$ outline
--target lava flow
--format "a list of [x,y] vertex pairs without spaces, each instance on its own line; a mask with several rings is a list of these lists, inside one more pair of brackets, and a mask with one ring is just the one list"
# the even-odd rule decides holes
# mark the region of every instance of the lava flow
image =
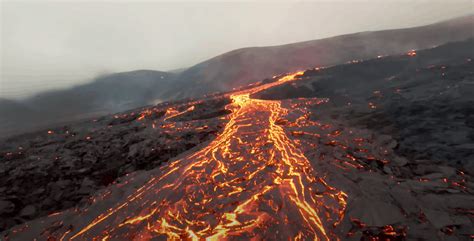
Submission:
[[254,93],[295,79],[303,73],[299,72],[282,77],[274,82],[231,94],[232,103],[225,107],[232,112],[224,129],[216,138],[201,150],[162,167],[161,175],[153,178],[123,202],[103,213],[80,230],[69,231],[63,235],[62,239],[81,240],[147,240],[158,237],[170,240],[199,240],[203,239],[216,240],[231,239],[326,240],[334,240],[338,239],[332,230],[342,219],[346,205],[346,194],[326,183],[291,139],[286,134],[281,124],[289,110],[282,107],[281,102],[255,99],[249,96]]

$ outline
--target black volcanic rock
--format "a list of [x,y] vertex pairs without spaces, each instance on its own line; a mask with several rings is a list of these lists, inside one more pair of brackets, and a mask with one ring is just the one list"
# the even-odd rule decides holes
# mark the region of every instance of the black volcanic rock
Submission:
[[[294,180],[307,183],[293,193],[303,196],[309,194],[323,215],[339,214],[340,222],[334,223],[332,218],[325,229],[346,240],[470,240],[473,228],[472,208],[474,188],[469,137],[472,100],[471,89],[474,71],[470,56],[474,40],[449,44],[408,55],[381,58],[308,71],[295,81],[257,93],[251,97],[282,100],[277,102],[249,99],[248,113],[237,112],[226,125],[224,115],[241,103],[228,108],[230,92],[203,99],[161,104],[104,117],[68,126],[11,138],[0,145],[3,174],[0,178],[3,210],[2,225],[8,227],[31,220],[1,233],[3,239],[28,240],[35,238],[70,237],[84,229],[92,236],[109,235],[102,230],[146,217],[147,222],[133,223],[124,229],[125,235],[134,234],[136,230],[149,230],[150,223],[162,217],[152,211],[149,216],[131,216],[144,214],[152,200],[166,207],[170,202],[187,199],[194,208],[186,214],[193,219],[194,211],[205,210],[211,219],[221,217],[212,206],[222,205],[225,213],[242,200],[255,200],[257,205],[245,206],[272,215],[295,214],[294,209],[279,205],[282,201]],[[221,170],[213,162],[214,158],[222,160],[229,179],[243,184],[244,196],[226,197],[230,190],[215,192],[220,180],[207,178],[207,171]],[[206,154],[191,149],[195,146],[206,146],[223,125],[230,126],[214,143],[203,150]],[[251,179],[243,166],[250,164],[248,159],[264,167],[256,171],[258,179]],[[275,139],[267,138],[278,132],[288,146],[289,152],[279,152]],[[266,162],[285,158],[283,154],[289,154],[285,160],[297,162],[286,167],[280,162]],[[257,189],[258,195],[247,195],[245,189],[251,190],[261,183],[269,183]],[[194,202],[206,199],[209,193],[214,205],[204,205]],[[100,220],[105,217],[104,222],[88,230],[91,220]],[[276,205],[265,210],[265,201]],[[283,187],[275,196],[273,187]],[[129,237],[117,233],[110,238]],[[98,214],[112,213],[110,218]],[[259,192],[268,186],[270,191]],[[171,162],[158,168],[165,161]],[[266,109],[265,104],[275,107]],[[281,178],[274,183],[273,177]],[[67,209],[59,213],[50,212]]]
[[302,80],[292,84],[283,85],[259,93],[255,96],[266,99],[278,99],[308,97],[322,97],[330,99],[331,108],[327,108],[329,116],[338,116],[349,121],[353,125],[365,127],[395,137],[398,143],[396,149],[400,155],[413,159],[448,160],[453,165],[462,167],[474,174],[474,146],[470,144],[474,130],[471,124],[474,102],[474,61],[474,40],[468,40],[417,52],[415,57],[404,55],[380,58],[343,65],[321,70],[306,71]]
[[224,108],[229,101],[227,98],[200,102],[195,110],[185,116],[164,120],[165,113],[170,108],[189,108],[180,104],[169,103],[137,109],[61,127],[20,135],[3,140],[0,145],[0,230],[6,229],[16,224],[78,205],[81,202],[87,202],[88,198],[99,189],[112,183],[118,178],[135,171],[152,169],[159,166],[164,162],[213,138],[222,126],[222,121],[218,118],[228,113]]

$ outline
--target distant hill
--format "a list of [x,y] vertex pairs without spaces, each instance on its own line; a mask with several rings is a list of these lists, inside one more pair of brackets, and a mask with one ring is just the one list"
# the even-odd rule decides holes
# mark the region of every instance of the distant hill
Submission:
[[327,66],[339,64],[356,59],[363,59],[372,58],[379,55],[389,55],[401,53],[414,49],[424,49],[440,45],[448,42],[459,41],[474,37],[474,15],[472,15],[424,26],[411,28],[357,33],[322,39],[276,46],[243,48],[228,52],[193,66],[182,73],[179,78],[181,86],[168,92],[166,98],[173,98],[193,97],[215,91],[224,91],[270,77],[277,74],[310,68],[317,66]]
[[18,102],[6,99],[0,98],[0,121],[1,125],[0,126],[2,131],[0,133],[4,133],[10,130],[15,130],[22,127],[17,124],[20,122],[24,122],[30,118],[33,115],[39,114],[39,113],[23,104]]
[[167,72],[144,70],[120,73],[99,77],[90,83],[63,90],[58,90],[42,93],[17,103],[13,101],[0,101],[0,134],[24,132],[33,128],[42,127],[125,110],[162,101],[192,98],[215,92],[226,91],[282,73],[319,66],[328,66],[340,64],[356,59],[366,59],[381,55],[390,55],[402,53],[412,49],[424,49],[450,42],[474,38],[474,15],[420,27],[350,34],[329,38],[269,47],[253,47],[234,50],[200,63],[187,69]]
[[43,111],[49,111],[53,107],[53,112],[62,111],[69,112],[77,110],[90,111],[100,111],[104,110],[114,112],[149,104],[152,101],[160,96],[162,92],[168,88],[174,78],[174,75],[166,72],[147,70],[140,70],[136,71],[119,73],[99,77],[89,84],[81,85],[67,90],[46,92],[35,96],[25,102]]
[[159,98],[165,90],[169,89],[176,75],[170,73],[158,71],[146,70],[139,70],[128,72],[118,73],[99,77],[90,83],[63,90],[58,90],[41,93],[22,101],[0,100],[0,133],[7,134],[26,131],[33,128],[42,127],[88,118],[104,114],[117,112],[162,101]]

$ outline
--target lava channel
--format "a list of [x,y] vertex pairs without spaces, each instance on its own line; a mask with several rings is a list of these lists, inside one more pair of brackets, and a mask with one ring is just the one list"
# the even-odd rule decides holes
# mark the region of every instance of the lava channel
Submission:
[[162,240],[226,240],[243,239],[304,240],[335,240],[339,239],[332,231],[344,216],[347,195],[326,183],[291,139],[286,134],[282,126],[278,124],[287,115],[289,110],[282,107],[280,101],[254,99],[249,96],[254,93],[296,79],[303,72],[299,72],[282,77],[277,81],[231,94],[232,103],[225,108],[232,111],[224,129],[215,139],[202,149],[162,167],[161,175],[153,178],[123,202],[103,213],[82,229],[65,233],[62,238],[74,240]]

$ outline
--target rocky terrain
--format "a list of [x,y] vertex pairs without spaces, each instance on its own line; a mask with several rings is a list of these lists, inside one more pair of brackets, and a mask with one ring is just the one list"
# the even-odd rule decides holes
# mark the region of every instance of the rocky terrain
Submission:
[[[228,101],[220,99],[193,103],[179,104],[163,104],[147,108],[142,108],[75,124],[18,136],[3,140],[0,146],[0,197],[0,228],[3,230],[19,223],[75,206],[83,199],[88,199],[95,191],[112,183],[117,178],[138,170],[148,170],[159,166],[164,162],[214,137],[224,124],[217,118],[207,119],[228,113],[223,108]],[[183,113],[178,117],[172,117],[181,111],[185,111],[192,106],[197,110],[192,114]]]
[[[474,39],[394,56],[381,56],[331,67],[319,67],[295,74],[278,76],[237,91],[214,95],[200,100],[165,103],[62,127],[15,137],[3,141],[1,147],[1,185],[2,198],[0,209],[4,231],[1,237],[6,240],[116,239],[191,239],[195,237],[219,238],[221,233],[233,239],[254,237],[268,239],[279,237],[331,240],[337,237],[344,240],[472,240],[474,236],[473,130],[472,113],[474,87]],[[22,225],[12,226],[30,220]]]
[[397,154],[415,159],[424,159],[447,162],[454,166],[464,168],[474,173],[474,130],[473,126],[474,86],[474,63],[471,58],[474,54],[474,40],[444,45],[433,49],[414,52],[414,56],[407,55],[401,56],[381,57],[369,60],[360,60],[326,69],[321,68],[306,72],[303,80],[293,83],[279,86],[261,92],[256,97],[265,99],[311,97],[325,97],[331,100],[327,108],[328,114],[348,121],[351,125],[370,129],[380,133],[392,136],[398,141],[396,148]]
[[[331,117],[323,110],[318,111],[314,106],[310,120],[321,123],[320,127],[311,125],[304,132],[292,131],[293,137],[301,142],[304,152],[318,171],[326,173],[327,182],[345,191],[348,196],[348,203],[344,218],[337,230],[343,240],[471,240],[473,236],[474,183],[472,177],[472,171],[468,173],[465,169],[452,167],[448,161],[437,161],[430,159],[419,159],[399,155],[398,142],[390,136],[381,134],[372,130],[355,128],[345,120]],[[311,135],[318,132],[317,136]]]

